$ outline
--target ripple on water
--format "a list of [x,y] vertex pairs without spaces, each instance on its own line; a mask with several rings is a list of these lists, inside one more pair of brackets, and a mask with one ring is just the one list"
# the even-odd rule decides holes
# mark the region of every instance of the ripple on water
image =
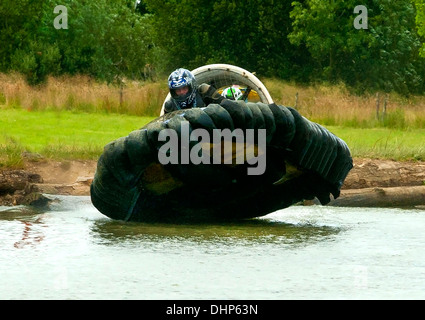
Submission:
[[422,230],[425,223],[425,211],[400,209],[313,207],[295,206],[261,218],[232,223],[174,224],[127,223],[111,220],[101,214],[92,206],[88,197],[66,197],[59,197],[51,211],[34,210],[26,207],[0,208],[0,283],[1,299],[249,299],[404,298],[413,299],[424,298],[425,276],[423,275],[425,250],[425,235]]

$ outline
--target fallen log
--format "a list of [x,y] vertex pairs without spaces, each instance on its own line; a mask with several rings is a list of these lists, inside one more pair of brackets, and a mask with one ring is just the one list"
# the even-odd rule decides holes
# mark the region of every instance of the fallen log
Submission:
[[339,198],[331,201],[327,206],[350,207],[417,207],[425,205],[425,185],[423,186],[413,186],[405,187],[407,186],[384,188],[369,188],[346,190],[342,190]]

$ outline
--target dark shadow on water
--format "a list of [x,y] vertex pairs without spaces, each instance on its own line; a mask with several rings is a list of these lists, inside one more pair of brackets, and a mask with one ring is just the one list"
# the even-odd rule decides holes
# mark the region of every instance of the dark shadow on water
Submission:
[[252,219],[234,222],[183,224],[141,223],[132,223],[109,220],[99,220],[94,223],[91,229],[93,236],[104,244],[113,244],[117,242],[124,242],[128,241],[135,242],[155,242],[175,240],[181,241],[214,242],[219,242],[224,241],[228,243],[238,242],[265,243],[299,243],[314,242],[337,235],[341,230],[340,228],[325,226],[320,226],[309,224],[292,224],[264,219]]
[[[271,243],[297,245],[305,245],[331,239],[343,231],[343,227],[317,225],[309,222],[295,223],[295,224],[263,218],[258,218],[228,222],[218,222],[186,223],[175,224],[169,223],[153,223],[125,222],[104,218],[87,221],[93,241],[103,245],[142,245],[148,243],[177,242],[218,243],[230,245],[243,243],[245,245],[264,243]],[[46,211],[30,207],[20,206],[0,210],[0,220],[19,221],[25,224],[41,224],[54,228],[54,225],[49,225],[49,219],[45,220],[43,215]],[[75,225],[75,228],[84,227]]]

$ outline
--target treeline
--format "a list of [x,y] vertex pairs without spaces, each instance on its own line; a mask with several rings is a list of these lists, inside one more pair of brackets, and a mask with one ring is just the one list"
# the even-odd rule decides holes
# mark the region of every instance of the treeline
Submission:
[[[424,0],[347,0],[306,0],[302,1],[284,0],[217,0],[140,0],[63,0],[59,1],[47,0],[2,0],[0,4],[0,72],[16,71],[24,74],[30,84],[43,83],[48,75],[87,74],[97,79],[119,83],[123,78],[140,79],[152,78],[156,74],[165,75],[177,67],[195,68],[208,63],[231,63],[255,72],[263,77],[272,77],[301,83],[322,82],[342,82],[357,92],[391,91],[406,94],[425,94],[425,50],[423,46],[425,33],[425,9]],[[63,11],[53,10],[59,5],[66,7],[66,20]],[[354,8],[360,4],[367,10],[355,13]],[[361,22],[363,28],[355,27],[355,19]]]

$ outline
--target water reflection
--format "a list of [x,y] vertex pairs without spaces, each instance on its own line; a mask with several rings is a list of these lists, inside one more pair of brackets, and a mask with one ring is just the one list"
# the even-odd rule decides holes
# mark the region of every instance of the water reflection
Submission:
[[34,246],[40,243],[45,237],[43,230],[47,225],[44,220],[43,212],[37,209],[29,207],[21,206],[7,208],[5,207],[0,208],[0,220],[11,221],[19,222],[20,226],[14,226],[22,230],[15,235],[17,238],[13,245],[14,247],[18,249],[29,246]]
[[34,210],[28,207],[0,208],[0,289],[0,299],[221,299],[341,299],[348,298],[371,299],[424,298],[425,278],[424,273],[425,211],[413,210],[365,208],[309,207],[296,206],[256,219],[231,223],[169,224],[126,223],[109,219],[98,212],[87,197],[63,197],[47,211]]
[[[93,214],[88,208],[93,209],[85,203],[87,199],[82,198],[79,204],[71,205],[65,201],[61,201],[50,211],[44,211],[34,208],[22,206],[4,209],[0,208],[0,220],[19,222],[22,226],[22,235],[15,243],[15,248],[30,244],[35,244],[42,241],[44,237],[41,227],[45,228],[50,224],[54,227],[57,222],[53,217],[64,213],[63,217],[73,224],[72,228],[89,228],[90,237],[93,242],[97,244],[117,246],[136,245],[143,243],[177,242],[212,243],[224,245],[274,243],[295,246],[310,244],[336,237],[345,227],[339,226],[319,225],[313,221],[307,221],[285,222],[265,217],[233,222],[189,223],[183,224],[126,222],[113,220],[97,214],[93,219],[89,219],[90,223],[84,218],[85,212],[89,218]],[[82,219],[75,219],[75,212],[80,212]],[[68,214],[72,215],[65,218]]]
[[145,223],[126,223],[118,221],[106,220],[95,221],[92,227],[93,234],[102,240],[106,244],[114,244],[118,241],[138,241],[142,240],[155,242],[175,240],[184,241],[207,242],[221,242],[232,243],[244,241],[244,242],[263,243],[277,243],[299,244],[307,242],[314,242],[338,234],[341,230],[340,228],[308,224],[298,225],[264,219],[252,219],[243,221],[222,223],[181,224]]
[[10,220],[10,221],[14,220],[25,219],[30,220],[37,219],[37,215],[44,213],[45,211],[35,208],[28,206],[20,206],[8,207],[0,206],[0,221],[3,220]]

